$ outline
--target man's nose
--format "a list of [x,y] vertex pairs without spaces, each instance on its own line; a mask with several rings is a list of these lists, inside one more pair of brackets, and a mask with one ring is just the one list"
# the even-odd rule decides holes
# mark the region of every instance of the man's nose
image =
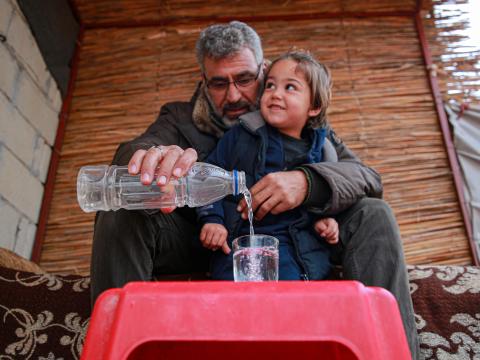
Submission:
[[242,96],[241,93],[236,86],[234,82],[230,82],[226,91],[227,91],[227,95],[226,100],[230,103],[234,103],[240,100],[241,96]]

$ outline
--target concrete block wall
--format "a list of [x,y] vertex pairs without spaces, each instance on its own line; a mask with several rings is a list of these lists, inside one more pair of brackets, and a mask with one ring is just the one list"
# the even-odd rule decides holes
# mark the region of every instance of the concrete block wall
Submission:
[[58,125],[58,116],[63,102],[56,83],[48,70],[27,22],[15,0],[0,0],[0,48],[0,246],[14,251],[25,258],[30,258],[33,246],[50,159]]

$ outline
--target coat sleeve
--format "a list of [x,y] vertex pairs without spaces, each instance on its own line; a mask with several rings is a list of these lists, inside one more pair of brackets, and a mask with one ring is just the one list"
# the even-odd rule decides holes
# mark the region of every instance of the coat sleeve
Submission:
[[113,164],[118,165],[127,165],[133,155],[137,150],[141,149],[148,150],[151,146],[164,145],[168,145],[179,144],[180,135],[177,128],[174,126],[176,119],[175,103],[170,103],[163,106],[162,107],[156,121],[151,124],[143,134],[132,140],[119,145],[113,159]]
[[360,160],[335,134],[329,127],[328,136],[336,151],[338,158],[338,162],[324,162],[313,164],[302,165],[311,175],[310,179],[312,188],[317,187],[311,194],[320,193],[318,187],[328,186],[330,188],[323,191],[330,191],[330,196],[328,200],[321,203],[315,199],[307,199],[306,204],[311,211],[325,215],[334,215],[342,211],[347,209],[354,204],[361,198],[366,197],[372,197],[381,198],[383,193],[383,188],[380,175],[373,169],[363,164]]
[[[224,169],[230,170],[230,166],[232,159],[233,149],[238,138],[238,127],[234,127],[225,133],[223,137],[220,139],[212,153],[208,156],[205,162],[218,166]],[[224,220],[223,199],[212,204],[197,208],[197,219],[202,226],[206,223],[213,223],[224,224]]]

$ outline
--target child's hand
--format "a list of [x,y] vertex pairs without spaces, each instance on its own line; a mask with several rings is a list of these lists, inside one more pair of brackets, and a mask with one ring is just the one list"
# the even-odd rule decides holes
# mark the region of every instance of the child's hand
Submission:
[[225,254],[229,254],[231,251],[226,240],[227,240],[228,231],[226,229],[223,225],[214,223],[206,223],[202,228],[200,234],[200,240],[203,246],[214,251],[221,247]]
[[330,244],[334,244],[338,243],[339,239],[339,232],[338,223],[332,218],[325,218],[317,221],[314,226],[315,231],[321,236]]

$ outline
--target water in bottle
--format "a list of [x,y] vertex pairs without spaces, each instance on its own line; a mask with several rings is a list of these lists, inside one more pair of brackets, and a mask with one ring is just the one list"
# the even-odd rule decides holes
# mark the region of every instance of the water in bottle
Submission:
[[195,163],[186,176],[178,179],[171,179],[168,184],[160,186],[155,183],[151,185],[143,185],[140,180],[140,175],[129,175],[127,166],[85,166],[80,169],[77,180],[77,197],[81,208],[86,212],[116,210],[121,208],[130,210],[147,209],[153,209],[185,206],[194,207],[207,205],[219,200],[230,194],[237,195],[247,191],[244,172],[234,170],[230,172],[216,166],[204,163]]

